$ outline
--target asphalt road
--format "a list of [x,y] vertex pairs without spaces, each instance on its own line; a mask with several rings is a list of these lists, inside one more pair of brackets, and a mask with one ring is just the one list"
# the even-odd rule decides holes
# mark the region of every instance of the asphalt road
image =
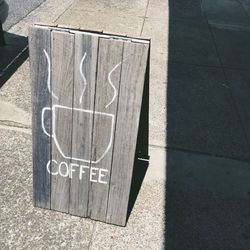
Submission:
[[18,22],[29,13],[36,8],[43,2],[46,0],[27,0],[23,1],[17,0],[5,0],[6,2],[9,6],[9,13],[7,19],[4,24],[3,26],[5,31],[6,30],[7,30],[12,26]]

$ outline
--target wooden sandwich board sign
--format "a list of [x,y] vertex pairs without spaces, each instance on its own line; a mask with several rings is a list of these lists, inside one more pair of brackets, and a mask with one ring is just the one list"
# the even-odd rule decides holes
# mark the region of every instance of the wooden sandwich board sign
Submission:
[[35,206],[59,211],[123,226],[126,224],[127,211],[136,146],[144,83],[150,43],[148,40],[130,38],[91,32],[40,25],[33,25],[29,31],[29,42],[33,103],[33,190]]

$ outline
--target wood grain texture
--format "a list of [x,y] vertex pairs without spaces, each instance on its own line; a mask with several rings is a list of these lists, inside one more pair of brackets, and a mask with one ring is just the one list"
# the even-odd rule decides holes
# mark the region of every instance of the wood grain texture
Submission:
[[[95,86],[96,80],[97,53],[98,47],[98,37],[79,33],[75,33],[75,57],[74,80],[74,108],[79,110],[73,110],[73,123],[72,146],[72,157],[90,161],[91,157],[92,131],[94,114],[86,111],[93,111],[94,109]],[[87,217],[89,182],[89,169],[82,167],[84,166],[89,167],[91,163],[84,161],[72,161],[75,163],[82,166],[76,168],[71,180],[70,189],[70,213],[76,215],[84,217]]]
[[[32,135],[33,139],[33,195],[34,205],[40,207],[50,209],[50,174],[46,170],[46,166],[51,156],[50,138],[44,134],[41,128],[42,121],[41,120],[41,112],[44,107],[50,107],[51,101],[47,87],[48,70],[47,69],[48,64],[44,52],[44,48],[50,55],[50,29],[43,29],[32,26],[29,30],[29,40],[30,62],[31,73],[33,109],[32,116],[32,125],[33,131]],[[46,115],[45,127],[48,132],[51,133],[51,117]]]
[[[129,199],[137,141],[142,142],[146,140],[137,140],[146,70],[148,61],[149,43],[124,39],[117,37],[102,37],[98,34],[94,34],[77,31],[55,30],[51,27],[31,27],[29,36],[33,102],[33,174],[34,202],[35,206],[47,208],[83,217],[89,217],[93,219],[124,226],[126,222]],[[46,132],[43,131],[41,114],[45,107],[44,128]],[[49,166],[50,175],[46,168],[48,162],[52,162]],[[51,72],[50,83],[48,85],[49,74]],[[50,58],[51,70],[48,69]],[[143,151],[137,148],[139,154]],[[44,49],[49,58],[45,55]]]
[[124,225],[126,224],[127,210],[134,162],[136,145],[139,121],[141,106],[144,82],[149,46],[147,44],[143,44],[128,42],[124,42],[124,49],[123,58],[126,58],[122,66],[119,101],[117,115],[117,124],[115,134],[112,168],[112,173],[110,183],[110,187],[108,205],[107,216],[106,221],[113,224]]
[[[57,165],[52,163],[52,172],[54,173],[58,171],[58,165],[61,164],[61,174],[51,176],[51,209],[54,209],[58,211],[67,212],[69,211],[69,200],[70,180],[67,174],[67,170],[66,163],[69,167],[71,160],[70,160],[72,153],[72,126],[73,128],[72,120],[73,113],[72,111],[73,93],[74,59],[74,35],[64,32],[53,31],[51,37],[52,51],[51,49],[52,67],[52,89],[55,96],[57,96],[58,100],[54,97],[52,99],[53,132],[52,155],[52,159],[58,163]],[[56,143],[56,140],[61,149],[61,153]]]
[[[122,60],[123,41],[119,41],[110,39],[106,39],[100,38],[99,45],[97,75],[95,102],[95,110],[93,132],[92,155],[92,162],[97,162],[90,165],[93,167],[93,178],[96,182],[90,182],[89,199],[89,216],[94,219],[105,221],[106,215],[108,197],[110,170],[111,172],[111,166],[113,146],[113,140],[116,118],[118,97],[120,81],[120,76]],[[104,176],[100,179],[107,184],[98,182],[97,181],[98,169],[100,174],[100,168]]]

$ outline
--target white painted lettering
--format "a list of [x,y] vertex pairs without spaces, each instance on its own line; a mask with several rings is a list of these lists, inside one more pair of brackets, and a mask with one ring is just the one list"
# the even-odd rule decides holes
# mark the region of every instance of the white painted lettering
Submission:
[[75,163],[70,163],[69,168],[69,178],[72,178],[72,173],[76,171],[74,167],[79,167],[79,165]]
[[98,182],[103,184],[107,184],[107,181],[103,181],[102,178],[103,177],[105,177],[105,174],[102,174],[102,172],[106,172],[107,174],[108,170],[106,169],[101,169],[100,167],[99,172]]
[[[61,162],[59,166],[59,173],[62,177],[66,177],[69,176],[69,170],[68,166],[66,162]],[[62,166],[65,166],[66,171],[64,175],[62,172]]]
[[[99,168],[86,166],[84,165],[80,165],[76,163],[74,163],[60,162],[60,164],[55,160],[51,159],[53,160],[48,161],[46,168],[49,174],[54,175],[59,175],[63,177],[67,177],[71,179],[73,178],[73,175],[77,177],[81,180],[83,179],[83,175],[88,173],[89,170],[89,181],[92,182],[104,184],[107,184],[107,181],[105,181],[105,177],[107,176],[108,170],[106,169]],[[53,171],[52,168],[52,163],[53,165]]]
[[93,182],[97,182],[97,180],[93,179],[93,176],[96,176],[98,174],[93,171],[98,171],[98,168],[92,167],[90,169],[90,181]]
[[85,173],[84,168],[86,169],[90,169],[89,168],[88,166],[80,165],[79,177],[80,181],[82,179],[82,175]]
[[[58,172],[51,172],[49,166],[50,168],[51,162],[53,163],[54,162],[56,164],[58,164],[57,161],[53,160],[51,161],[48,161],[47,166],[47,170],[49,174],[54,175],[58,175]],[[51,170],[52,170],[52,169],[51,168]]]

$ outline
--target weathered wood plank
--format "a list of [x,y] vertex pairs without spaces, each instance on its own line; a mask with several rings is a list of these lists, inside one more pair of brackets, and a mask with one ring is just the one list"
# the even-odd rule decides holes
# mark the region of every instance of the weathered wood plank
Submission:
[[136,142],[138,142],[137,153],[148,152],[139,146],[141,140],[137,141],[144,82],[148,56],[149,44],[145,42],[122,39],[77,31],[68,32],[63,30],[39,26],[30,29],[30,40],[33,104],[33,166],[34,204],[41,207],[48,208],[84,217],[88,216],[94,219],[118,225],[125,225],[136,149]]
[[88,35],[80,33],[75,33],[75,60],[74,83],[74,98],[73,123],[72,146],[72,155],[73,163],[76,163],[72,176],[70,188],[70,213],[76,215],[84,217],[88,216],[87,215],[89,182],[89,171],[91,155],[92,134],[93,124],[93,116],[96,76],[97,58],[98,40],[97,36]]
[[91,164],[92,169],[90,173],[91,186],[89,193],[89,216],[94,219],[105,221],[106,215],[109,186],[109,180],[111,168],[113,145],[113,141],[116,119],[117,107],[119,88],[121,67],[122,61],[123,41],[100,38],[99,43],[98,63],[97,72],[95,103],[94,125],[93,128],[93,136]]
[[126,218],[133,168],[137,136],[141,106],[142,96],[148,51],[148,44],[143,44],[128,42],[124,42],[124,49],[123,58],[125,59],[122,67],[119,102],[117,113],[117,125],[115,133],[114,151],[113,153],[112,170],[108,203],[107,216],[106,221],[113,224],[124,225],[126,224]]
[[52,170],[51,183],[51,209],[54,209],[58,211],[67,212],[69,211],[69,195],[70,181],[69,177],[70,173],[69,171],[70,167],[72,151],[72,118],[73,114],[72,109],[73,95],[74,59],[74,35],[66,32],[53,31],[51,43],[52,45],[51,55],[52,61],[52,114],[53,120],[52,124],[53,126],[52,159],[53,161],[51,165]]
[[[33,111],[32,121],[33,135],[33,195],[34,205],[40,207],[50,209],[50,174],[46,170],[46,166],[51,156],[50,137],[43,133],[41,123],[42,125],[41,114],[44,107],[50,107],[51,101],[47,86],[49,73],[48,62],[44,50],[50,55],[50,31],[47,27],[43,29],[32,26],[29,31],[29,46],[30,56],[31,78],[32,85]],[[44,127],[50,134],[51,130],[51,116],[45,116]]]

